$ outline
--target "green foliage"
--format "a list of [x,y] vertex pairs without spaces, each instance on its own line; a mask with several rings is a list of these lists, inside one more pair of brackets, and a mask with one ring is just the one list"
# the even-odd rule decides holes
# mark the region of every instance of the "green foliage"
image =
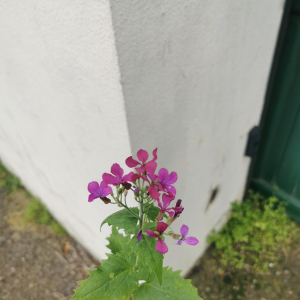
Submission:
[[[115,254],[108,254],[108,259],[103,261],[101,267],[96,267],[96,271],[90,271],[90,276],[87,280],[79,281],[80,288],[76,289],[73,300],[122,300],[129,300],[131,296],[133,300],[137,300],[141,299],[146,300],[154,299],[165,300],[192,300],[201,299],[197,294],[197,289],[190,284],[190,280],[184,280],[180,275],[180,271],[174,272],[170,269],[162,268],[162,254],[160,254],[154,250],[155,244],[155,239],[144,236],[140,242],[136,244],[136,235],[131,240],[129,236],[121,235],[116,228],[112,226],[112,234],[108,239],[110,243],[108,247]],[[157,263],[157,259],[161,270],[162,283],[158,281],[157,276],[153,268]],[[152,257],[157,254],[161,256],[150,259],[148,263],[144,263],[147,259],[148,254]],[[145,280],[143,284],[139,284],[139,280]],[[136,245],[143,245],[140,247]],[[139,258],[137,264],[137,257]]]
[[145,234],[144,234],[142,239],[137,244],[136,240],[136,236],[135,238],[134,236],[131,242],[133,251],[145,265],[147,265],[155,274],[159,283],[161,284],[162,282],[162,275],[163,259],[163,255],[155,250],[156,243],[156,239],[152,238],[151,238]]
[[151,300],[155,299],[164,300],[197,300],[201,299],[197,293],[197,289],[190,284],[190,280],[184,280],[180,275],[180,271],[174,272],[166,267],[163,270],[162,285],[159,284],[155,275],[151,273],[145,283],[141,284],[138,288],[133,294],[133,300]]
[[208,242],[214,243],[216,249],[221,257],[221,261],[224,266],[231,265],[239,269],[243,268],[245,264],[252,266],[258,272],[263,272],[267,271],[269,262],[275,264],[279,257],[278,253],[286,253],[290,246],[292,240],[300,237],[300,231],[295,224],[285,213],[285,205],[276,198],[272,197],[265,199],[258,194],[254,194],[250,192],[249,198],[239,204],[235,201],[232,205],[232,211],[229,220],[219,233],[214,232],[208,238]]
[[[109,225],[113,225],[119,229],[124,229],[126,233],[134,233],[138,220],[138,218],[130,213],[128,210],[124,209],[114,213],[105,219],[101,224],[100,229],[106,223]],[[138,208],[134,207],[133,208],[129,208],[138,216],[139,212]]]
[[10,194],[14,192],[19,188],[21,187],[21,185],[19,179],[15,176],[8,172],[4,166],[2,164],[0,160],[0,187],[3,187],[4,189],[5,194]]
[[152,203],[148,203],[144,205],[144,210],[146,215],[148,216],[149,220],[154,221],[155,221],[156,218],[159,213],[160,208],[153,205],[155,204]]
[[51,226],[52,229],[55,233],[63,235],[67,233],[66,232],[53,218],[47,210],[46,206],[43,204],[38,200],[32,197],[31,196],[30,203],[25,208],[25,214],[24,221],[30,222],[35,222],[39,224],[43,224]]

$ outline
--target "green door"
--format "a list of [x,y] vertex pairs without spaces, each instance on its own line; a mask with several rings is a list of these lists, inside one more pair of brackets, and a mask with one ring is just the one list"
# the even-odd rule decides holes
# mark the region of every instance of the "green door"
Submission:
[[275,76],[274,82],[270,96],[265,119],[263,123],[261,139],[258,152],[254,162],[254,166],[249,187],[265,194],[274,194],[280,198],[288,202],[287,213],[294,219],[300,222],[300,1],[298,0],[293,2],[292,9],[288,21],[287,29]]

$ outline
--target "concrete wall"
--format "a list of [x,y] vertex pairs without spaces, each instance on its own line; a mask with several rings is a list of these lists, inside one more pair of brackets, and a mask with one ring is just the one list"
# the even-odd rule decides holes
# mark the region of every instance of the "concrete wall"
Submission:
[[[60,222],[96,257],[104,258],[106,238],[110,230],[106,225],[99,234],[99,223],[115,208],[96,201],[88,205],[86,186],[89,181],[98,179],[115,162],[123,163],[125,158],[141,148],[151,151],[158,146],[159,167],[165,167],[178,173],[177,194],[184,202],[185,212],[172,228],[179,229],[182,223],[190,226],[190,234],[200,240],[199,247],[174,247],[172,239],[168,243],[170,250],[166,257],[166,264],[187,272],[205,248],[205,238],[212,228],[223,223],[231,201],[241,198],[250,160],[243,155],[248,131],[259,122],[270,66],[283,9],[283,0],[246,1],[222,0],[213,1],[205,0],[156,0],[148,1],[128,0],[68,1],[2,0],[0,14],[0,102],[0,157],[11,170],[18,175],[29,190],[42,199]],[[213,203],[207,205],[214,188],[219,190]]]

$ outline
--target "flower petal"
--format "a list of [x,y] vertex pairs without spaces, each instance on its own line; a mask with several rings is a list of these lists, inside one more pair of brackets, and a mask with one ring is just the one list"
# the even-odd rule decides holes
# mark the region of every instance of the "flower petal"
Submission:
[[162,196],[163,207],[167,208],[170,204],[171,201],[175,199],[175,196],[169,195],[164,193]]
[[166,185],[164,186],[166,190],[168,193],[173,195],[174,197],[176,194],[176,188],[174,186],[170,185]]
[[182,244],[182,240],[177,240],[179,241],[175,244],[177,245],[181,245]]
[[127,166],[131,168],[134,167],[135,167],[140,164],[140,163],[132,158],[132,156],[131,156],[127,158],[125,162]]
[[148,188],[148,191],[151,198],[156,200],[159,199],[160,195],[157,190],[157,189],[154,185],[150,185]]
[[167,184],[172,184],[176,182],[178,178],[178,176],[176,172],[171,172],[168,177],[167,182]]
[[88,202],[91,202],[95,199],[99,197],[98,195],[94,194],[90,194],[88,198]]
[[133,174],[131,178],[131,182],[133,182],[137,180],[137,179],[141,177],[141,176],[137,174]]
[[141,229],[137,236],[137,243],[143,238],[142,231]]
[[102,176],[103,181],[105,181],[105,183],[109,184],[118,185],[120,184],[120,180],[118,179],[114,176],[110,174],[106,173],[105,172]]
[[151,230],[146,230],[146,234],[147,233],[149,237],[157,237],[157,235]]
[[156,161],[157,159],[157,148],[155,148],[152,153],[153,155],[153,159],[150,161]]
[[122,168],[121,168],[119,164],[116,163],[112,165],[111,169],[111,173],[116,176],[119,180],[122,179],[124,172]]
[[188,233],[189,228],[187,227],[189,226],[183,225],[182,226],[180,230],[182,237],[186,237]]
[[168,227],[168,226],[167,224],[163,222],[159,222],[157,225],[156,230],[157,232],[161,233],[165,231]]
[[144,150],[140,149],[137,153],[137,156],[139,160],[143,163],[146,162],[149,156],[148,152]]
[[132,172],[130,172],[130,173],[124,176],[122,181],[124,182],[131,181],[129,182],[135,181],[131,179],[134,177],[134,178],[137,177],[133,175],[136,175]]
[[171,209],[167,209],[166,212],[168,213],[169,217],[173,218],[174,214],[175,214],[173,210],[172,212]]
[[199,242],[197,238],[193,237],[188,237],[184,239],[184,243],[185,242],[190,245],[197,245]]
[[137,168],[136,169],[137,172],[141,174],[145,172],[145,166],[143,165]]
[[112,192],[112,188],[110,186],[106,186],[102,191],[101,195],[99,196],[102,198],[103,198],[111,194]]
[[151,174],[155,174],[154,173],[157,167],[157,163],[152,161],[151,161],[147,163],[146,164],[145,166],[147,173]]
[[168,177],[168,170],[165,168],[161,168],[158,173],[158,179],[161,183],[165,183],[167,181]]
[[166,244],[162,239],[158,239],[155,249],[156,251],[162,253],[160,254],[164,254],[168,252],[168,248]]
[[98,182],[94,181],[92,183],[91,181],[88,185],[88,191],[91,193],[98,194],[99,196],[100,192],[100,188]]

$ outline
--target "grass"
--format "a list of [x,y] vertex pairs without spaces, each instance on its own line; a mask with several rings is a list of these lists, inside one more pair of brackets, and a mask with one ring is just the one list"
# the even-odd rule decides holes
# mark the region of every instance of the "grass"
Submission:
[[[61,235],[67,234],[63,228],[51,215],[48,211],[45,205],[39,200],[35,198],[26,191],[27,196],[30,200],[29,204],[24,208],[24,213],[25,217],[23,219],[24,222],[33,222],[39,224],[43,224],[51,227],[54,233]],[[21,184],[19,179],[15,176],[9,172],[7,170],[0,161],[0,186],[4,192],[5,195],[7,196],[19,190],[24,190],[24,188]]]

